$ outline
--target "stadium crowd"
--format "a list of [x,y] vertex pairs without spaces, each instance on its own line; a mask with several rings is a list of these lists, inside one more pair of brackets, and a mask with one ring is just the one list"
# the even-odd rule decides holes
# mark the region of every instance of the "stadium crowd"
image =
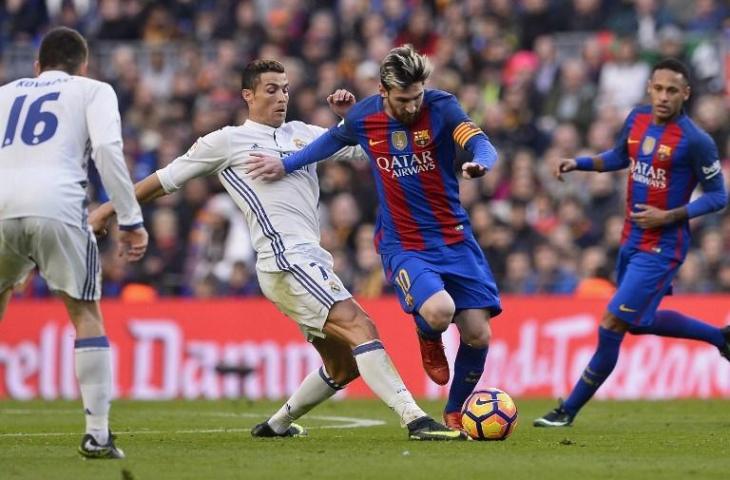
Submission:
[[[77,29],[90,39],[92,77],[111,83],[118,94],[123,126],[125,156],[135,182],[183,154],[196,138],[223,126],[244,122],[247,112],[240,95],[240,67],[255,57],[274,58],[285,63],[292,90],[287,118],[330,127],[337,122],[324,99],[337,88],[349,88],[359,99],[377,92],[379,62],[392,46],[408,42],[430,57],[435,67],[430,86],[454,93],[475,122],[485,131],[501,155],[496,168],[481,179],[461,181],[461,199],[469,211],[473,228],[504,293],[601,294],[608,292],[623,225],[625,172],[596,174],[576,173],[563,184],[550,175],[558,159],[609,150],[630,107],[643,101],[651,63],[667,55],[682,59],[693,69],[693,93],[688,112],[717,142],[727,181],[730,177],[730,98],[723,69],[730,46],[730,8],[723,0],[423,0],[202,0],[139,1],[135,0],[9,0],[0,5],[0,84],[15,78],[8,59],[24,47],[32,49],[48,26],[65,25]],[[144,211],[151,239],[147,255],[139,265],[128,265],[115,255],[112,239],[105,240],[103,258],[104,297],[136,298],[170,294],[197,297],[260,295],[254,272],[255,257],[242,216],[215,178],[190,181],[180,193],[159,199]],[[334,255],[336,271],[357,296],[373,297],[389,291],[373,243],[373,224],[377,207],[368,163],[325,162],[320,165],[322,245]],[[730,211],[693,222],[694,245],[674,285],[675,293],[730,292]],[[39,297],[49,294],[42,280],[35,277],[18,295]],[[106,198],[95,179],[89,192],[94,203]]]

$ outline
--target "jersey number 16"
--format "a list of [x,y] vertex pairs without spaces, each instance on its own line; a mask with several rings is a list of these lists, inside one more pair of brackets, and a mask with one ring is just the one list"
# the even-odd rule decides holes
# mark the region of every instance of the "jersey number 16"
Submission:
[[[52,92],[38,98],[30,104],[21,131],[21,138],[24,143],[31,146],[40,144],[50,139],[56,132],[58,125],[58,118],[51,112],[40,110],[46,101],[54,101],[59,98],[60,92]],[[16,98],[12,104],[2,144],[3,148],[9,146],[14,142],[18,126],[20,122],[20,113],[28,95],[24,95]]]

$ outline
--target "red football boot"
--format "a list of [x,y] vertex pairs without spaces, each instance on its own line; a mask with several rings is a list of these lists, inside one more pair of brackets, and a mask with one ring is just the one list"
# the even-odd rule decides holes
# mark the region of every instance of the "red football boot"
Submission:
[[449,428],[455,430],[463,430],[462,419],[462,415],[461,411],[457,411],[453,412],[444,412],[443,416],[444,424]]
[[445,354],[443,344],[440,337],[437,339],[426,339],[418,335],[420,349],[423,367],[430,379],[439,385],[444,385],[448,383],[450,374],[447,360]]

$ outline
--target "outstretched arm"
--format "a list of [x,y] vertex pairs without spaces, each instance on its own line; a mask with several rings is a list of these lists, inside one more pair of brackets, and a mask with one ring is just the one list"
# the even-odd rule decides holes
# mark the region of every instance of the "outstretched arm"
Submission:
[[[120,227],[119,248],[119,255],[127,257],[131,261],[139,260],[143,255],[147,247],[148,235],[146,230],[142,226],[131,230]],[[147,202],[165,194],[165,192],[160,183],[156,173],[154,173],[134,185],[134,191],[136,199],[140,202]],[[115,209],[111,202],[106,202],[94,210],[89,214],[88,223],[92,228],[95,235],[104,236],[106,233],[106,226],[111,218],[116,214]]]
[[349,145],[337,137],[329,130],[315,140],[305,148],[283,159],[255,152],[250,154],[249,158],[246,162],[246,172],[254,179],[260,178],[266,181],[273,181],[281,179],[287,174],[305,166],[328,158],[341,149]]
[[469,162],[465,162],[462,166],[462,175],[466,178],[477,178],[482,176],[493,167],[497,160],[498,156],[497,151],[488,139],[486,135],[480,134],[472,137],[465,145],[465,149],[471,153],[473,157],[473,161]]
[[620,170],[627,167],[630,163],[628,157],[624,157],[614,150],[609,150],[598,155],[590,156],[583,156],[572,159],[562,159],[557,166],[554,173],[558,180],[563,181],[562,174],[577,170],[582,171],[595,171],[602,172]]
[[[141,203],[145,203],[167,194],[161,184],[157,173],[153,173],[144,179],[138,182],[134,186],[134,193],[137,200]],[[91,226],[95,234],[102,235],[105,233],[107,223],[116,213],[112,204],[108,201],[101,205],[90,213],[88,220],[89,225]]]

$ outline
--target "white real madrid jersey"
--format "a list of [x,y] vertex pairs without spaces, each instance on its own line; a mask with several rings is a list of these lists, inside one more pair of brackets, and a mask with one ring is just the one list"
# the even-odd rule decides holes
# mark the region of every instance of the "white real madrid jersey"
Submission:
[[142,218],[122,152],[121,124],[116,95],[109,84],[59,71],[45,71],[35,78],[19,79],[0,87],[0,219],[27,217],[43,217],[56,219],[65,223],[85,228],[87,215],[86,204],[87,167],[89,157],[93,158],[116,212],[120,226],[130,226],[141,224]]
[[[226,127],[198,139],[188,152],[157,172],[162,186],[169,193],[178,190],[187,181],[196,177],[217,174],[223,185],[243,212],[247,222],[258,257],[258,268],[265,271],[285,270],[284,252],[305,244],[318,244],[320,239],[318,211],[319,188],[315,165],[310,165],[289,174],[279,181],[267,182],[259,179],[254,181],[244,171],[245,163],[250,153],[256,152],[283,157],[302,148],[324,133],[326,129],[296,121],[285,123],[276,128],[247,120],[243,125]],[[365,157],[359,147],[347,147],[336,153],[332,158],[345,159]]]

